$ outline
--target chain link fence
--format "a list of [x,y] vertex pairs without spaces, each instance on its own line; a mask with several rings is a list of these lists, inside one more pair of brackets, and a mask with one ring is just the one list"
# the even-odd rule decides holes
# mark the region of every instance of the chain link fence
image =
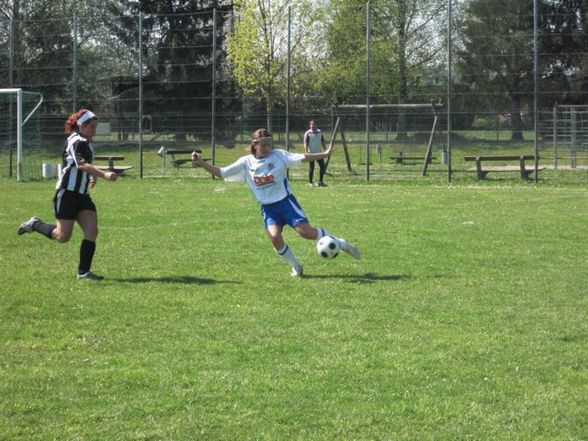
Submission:
[[[487,176],[515,178],[519,162],[514,157],[537,155],[541,176],[558,178],[566,170],[585,181],[588,177],[588,104],[586,100],[583,47],[575,47],[577,57],[563,59],[557,44],[549,45],[551,24],[547,1],[533,14],[533,2],[512,2],[500,9],[500,2],[487,2],[496,8],[476,8],[481,1],[413,2],[407,16],[385,6],[388,2],[351,6],[339,1],[316,24],[317,36],[311,47],[302,47],[293,36],[300,30],[291,17],[280,30],[276,51],[286,61],[275,74],[285,80],[269,97],[243,90],[228,56],[228,43],[243,19],[243,12],[229,8],[186,14],[145,14],[0,21],[0,88],[15,88],[42,93],[43,105],[24,128],[25,180],[42,178],[43,163],[59,163],[64,142],[63,126],[69,113],[88,107],[100,116],[94,143],[98,156],[125,157],[114,164],[132,166],[124,175],[139,177],[207,177],[188,161],[190,149],[201,148],[206,158],[222,166],[243,155],[255,128],[271,126],[277,147],[303,152],[303,135],[310,119],[316,120],[329,143],[337,118],[340,122],[334,141],[340,147],[329,161],[330,175],[390,179],[426,176],[445,176],[449,179],[477,179],[475,157],[489,157],[481,166],[514,173],[491,173]],[[14,100],[5,95],[0,95],[0,177],[14,177],[16,125]],[[553,30],[561,40],[582,41],[584,30],[579,26]],[[579,21],[578,11],[564,11],[557,15],[558,21]],[[355,34],[355,41],[345,47],[341,22]],[[306,179],[306,169],[293,170],[293,179]],[[268,99],[274,103],[268,116]]]

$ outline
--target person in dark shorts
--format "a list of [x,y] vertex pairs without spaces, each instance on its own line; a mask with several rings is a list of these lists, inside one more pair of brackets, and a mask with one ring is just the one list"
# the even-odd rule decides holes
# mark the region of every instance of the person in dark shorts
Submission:
[[65,125],[65,133],[68,137],[63,155],[63,168],[57,184],[55,196],[53,201],[56,220],[56,225],[45,223],[37,217],[33,217],[19,226],[17,233],[21,235],[26,233],[37,232],[52,240],[62,243],[68,242],[71,237],[75,223],[79,224],[83,231],[84,237],[81,244],[77,279],[100,280],[104,278],[90,271],[96,245],[96,238],[98,234],[98,224],[96,208],[87,191],[95,186],[97,177],[103,178],[109,181],[116,181],[117,175],[113,172],[105,172],[92,165],[95,150],[90,142],[96,131],[97,125],[97,116],[89,110],[83,109],[70,115]]

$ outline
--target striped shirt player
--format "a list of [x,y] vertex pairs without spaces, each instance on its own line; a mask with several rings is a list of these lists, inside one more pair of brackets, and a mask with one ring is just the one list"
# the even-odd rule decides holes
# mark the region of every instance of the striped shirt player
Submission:
[[[325,149],[325,140],[322,131],[317,126],[316,121],[312,120],[309,123],[309,128],[305,133],[303,138],[305,151],[307,153],[322,153]],[[326,171],[326,164],[324,159],[318,159],[317,161],[319,165],[319,181],[318,186],[325,187],[324,178]],[[315,168],[314,159],[309,162],[309,186],[314,186],[313,182],[314,170]]]
[[85,236],[81,244],[77,279],[100,280],[104,278],[95,274],[90,270],[96,246],[95,242],[98,232],[96,208],[88,193],[89,189],[95,185],[97,176],[110,181],[116,181],[116,174],[111,172],[104,172],[92,165],[94,150],[90,141],[96,132],[97,122],[97,116],[87,109],[83,109],[69,116],[65,126],[65,131],[68,137],[63,155],[63,169],[56,186],[55,196],[53,202],[56,225],[46,224],[37,217],[33,217],[19,226],[18,234],[37,232],[53,240],[64,243],[70,240],[76,221],[81,227]]
[[80,168],[80,164],[85,163],[91,164],[94,156],[94,150],[92,145],[88,140],[78,133],[74,132],[68,137],[63,155],[63,162],[62,173],[58,180],[56,187],[55,208],[55,213],[58,218],[60,214],[67,219],[75,219],[77,213],[60,213],[61,205],[61,201],[66,192],[72,192],[78,195],[87,196],[94,212],[95,207],[89,198],[88,191],[92,176],[87,172]]
[[[260,205],[260,209],[266,231],[276,251],[292,268],[292,276],[299,276],[303,275],[303,268],[291,249],[284,241],[282,234],[283,227],[287,225],[294,229],[303,238],[316,241],[325,236],[335,237],[323,229],[311,227],[306,215],[291,190],[287,174],[288,169],[302,163],[325,158],[330,155],[332,149],[319,153],[294,154],[286,151],[272,148],[271,133],[265,129],[258,129],[253,135],[253,139],[250,148],[250,154],[240,158],[232,164],[221,168],[214,166],[203,160],[197,152],[192,153],[193,162],[215,176],[234,182],[245,182]],[[339,241],[341,249],[356,258],[360,258],[360,253],[357,248],[343,239],[334,238]]]

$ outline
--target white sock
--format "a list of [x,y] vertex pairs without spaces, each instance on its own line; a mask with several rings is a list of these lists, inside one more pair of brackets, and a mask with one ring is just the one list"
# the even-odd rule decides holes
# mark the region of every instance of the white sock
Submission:
[[317,231],[318,233],[317,237],[317,241],[321,239],[322,237],[327,236],[333,237],[333,238],[339,242],[340,247],[344,250],[348,249],[348,245],[346,241],[332,234],[320,227],[317,227]]
[[300,264],[290,247],[286,244],[285,244],[283,248],[280,250],[276,250],[278,254],[282,257],[282,259],[293,267],[298,267],[301,265]]
[[318,234],[316,239],[317,241],[321,239],[321,238],[325,236],[329,236],[337,239],[336,236],[333,235],[327,231],[320,227],[315,228],[317,229]]

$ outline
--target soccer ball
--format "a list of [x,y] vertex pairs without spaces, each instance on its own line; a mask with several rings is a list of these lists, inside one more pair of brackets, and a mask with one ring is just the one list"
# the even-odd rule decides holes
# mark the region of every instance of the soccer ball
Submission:
[[317,250],[320,256],[327,259],[332,259],[338,256],[340,250],[340,246],[338,240],[330,236],[323,236],[317,243]]

